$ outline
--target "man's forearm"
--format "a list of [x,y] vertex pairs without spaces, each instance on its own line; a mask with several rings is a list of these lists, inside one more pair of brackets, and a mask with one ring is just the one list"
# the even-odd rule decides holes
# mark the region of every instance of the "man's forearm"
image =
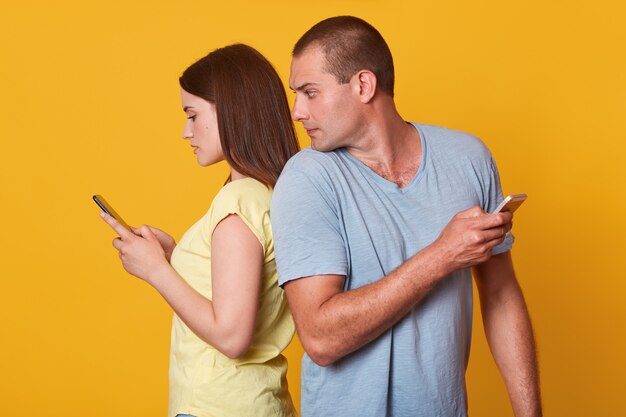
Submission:
[[439,281],[452,272],[484,262],[490,257],[492,248],[502,242],[506,232],[510,229],[511,213],[501,213],[497,215],[485,215],[480,208],[474,207],[458,214],[449,222],[436,241],[410,258],[394,271],[374,283],[343,292],[343,277],[337,276],[328,277],[318,276],[308,277],[289,282],[284,286],[303,346],[311,358],[320,365],[327,365],[369,343],[390,328],[409,312]]
[[518,297],[509,300],[499,308],[492,308],[484,313],[485,327],[493,355],[504,378],[516,417],[529,416],[537,417],[541,415],[541,407],[538,372],[534,338],[530,321],[521,292]]
[[[398,268],[381,280],[359,288],[337,293],[325,301],[315,312],[316,318],[314,323],[305,330],[298,329],[306,351],[313,360],[320,365],[325,366],[360,348],[375,339],[390,328],[402,318],[449,272],[440,261],[433,248],[427,248],[408,260]],[[294,312],[296,323],[300,321],[298,315]],[[289,288],[286,289],[289,298]]]
[[[537,361],[534,337],[531,324],[524,297],[515,277],[511,266],[510,274],[499,269],[500,274],[477,280],[481,301],[481,308],[486,336],[495,360],[506,384],[514,412],[517,417],[538,417],[542,415]],[[509,253],[496,256],[493,262],[510,261]],[[477,268],[480,277],[483,266]]]

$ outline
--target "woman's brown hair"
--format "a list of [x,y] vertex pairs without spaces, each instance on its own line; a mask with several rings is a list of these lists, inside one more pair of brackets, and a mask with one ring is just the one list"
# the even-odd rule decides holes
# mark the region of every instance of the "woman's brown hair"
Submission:
[[252,47],[242,44],[234,44],[213,51],[187,68],[179,79],[181,88],[187,92],[215,104],[220,140],[224,156],[231,167],[242,174],[255,179],[270,187],[274,186],[287,160],[298,151],[299,147],[292,121],[285,91],[282,82],[270,62]]

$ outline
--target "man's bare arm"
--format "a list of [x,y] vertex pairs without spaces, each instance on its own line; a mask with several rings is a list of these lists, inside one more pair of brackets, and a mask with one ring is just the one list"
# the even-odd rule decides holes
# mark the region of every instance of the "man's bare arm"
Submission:
[[343,291],[344,276],[335,275],[322,275],[306,277],[288,282],[284,287],[300,338],[306,351],[313,361],[322,366],[326,366],[372,341],[402,318],[442,279],[453,271],[473,266],[489,258],[492,248],[502,242],[511,225],[511,213],[487,215],[480,208],[474,207],[458,214],[452,219],[435,242],[416,254],[387,276],[374,283],[355,289]]
[[515,275],[510,252],[504,252],[473,268],[480,297],[484,327],[490,348],[507,387],[514,412],[517,417],[538,417],[542,415],[536,354],[533,332],[525,301]]

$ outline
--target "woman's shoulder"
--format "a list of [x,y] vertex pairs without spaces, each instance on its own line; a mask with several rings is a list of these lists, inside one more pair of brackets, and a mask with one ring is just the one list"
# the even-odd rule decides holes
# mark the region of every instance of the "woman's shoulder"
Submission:
[[222,219],[231,214],[237,214],[252,231],[264,246],[271,240],[271,233],[269,213],[272,189],[257,180],[250,178],[244,178],[227,183],[218,193],[214,199],[210,210],[209,223],[210,229],[213,230]]
[[224,185],[218,193],[216,197],[221,196],[243,195],[246,196],[257,196],[261,197],[266,196],[271,196],[272,189],[254,178],[247,177],[245,178],[231,181]]
[[229,182],[223,186],[214,198],[212,206],[213,211],[222,212],[220,211],[249,213],[250,212],[264,212],[269,210],[269,205],[272,193],[272,189],[254,178],[245,178]]

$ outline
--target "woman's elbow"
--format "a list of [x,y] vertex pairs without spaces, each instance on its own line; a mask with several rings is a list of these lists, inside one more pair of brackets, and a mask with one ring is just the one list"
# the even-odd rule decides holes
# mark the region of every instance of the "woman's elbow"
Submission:
[[251,337],[235,337],[226,338],[219,348],[217,345],[218,350],[226,356],[231,359],[238,359],[244,356],[248,351],[250,347],[251,343]]
[[247,353],[250,347],[252,340],[252,335],[244,334],[233,332],[222,332],[207,334],[196,333],[203,341],[216,349],[221,353],[231,359],[239,359]]

